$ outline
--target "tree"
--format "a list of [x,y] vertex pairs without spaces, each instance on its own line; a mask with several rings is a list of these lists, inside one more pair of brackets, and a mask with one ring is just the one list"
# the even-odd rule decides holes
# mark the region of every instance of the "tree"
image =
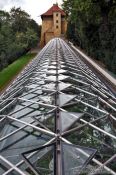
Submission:
[[4,11],[0,11],[0,70],[1,70],[9,64],[11,63],[18,58],[18,57],[27,52],[33,47],[34,47],[38,44],[40,36],[40,31],[41,29],[36,22],[32,19],[30,17],[27,13],[19,8],[12,8],[10,12],[10,13]]
[[101,16],[103,21],[103,25],[104,23],[107,27],[108,23],[109,14],[112,9],[112,8],[116,6],[116,0],[92,0],[93,3],[97,3],[95,4],[98,5],[100,9]]
[[30,16],[24,11],[20,9],[22,8],[17,8],[13,7],[10,12],[11,19],[12,23],[12,27],[15,33],[16,32],[25,32],[27,27],[30,20]]
[[[82,48],[91,56],[101,61],[106,65],[108,69],[116,73],[116,71],[114,68],[113,63],[115,63],[116,55],[115,51],[116,49],[116,34],[115,36],[116,30],[116,23],[115,19],[116,15],[116,7],[115,9],[116,4],[116,0],[68,0],[64,0],[63,3],[63,7],[66,12],[68,16],[68,26],[67,37]],[[70,28],[73,27],[73,29]],[[70,31],[72,30],[73,32]]]
[[28,28],[33,29],[37,34],[40,39],[41,33],[41,26],[36,23],[32,18],[29,23]]

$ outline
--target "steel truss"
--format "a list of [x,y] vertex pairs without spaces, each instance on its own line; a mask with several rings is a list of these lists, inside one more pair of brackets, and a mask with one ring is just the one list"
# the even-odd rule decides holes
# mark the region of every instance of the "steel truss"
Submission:
[[58,38],[57,38],[50,41],[41,51],[36,57],[21,73],[0,97],[0,175],[27,175],[31,174],[68,175],[75,175],[84,173],[89,175],[106,174],[116,175],[116,120],[115,116],[116,108],[116,97],[104,83],[82,60],[80,54],[76,54],[67,44],[66,42]]

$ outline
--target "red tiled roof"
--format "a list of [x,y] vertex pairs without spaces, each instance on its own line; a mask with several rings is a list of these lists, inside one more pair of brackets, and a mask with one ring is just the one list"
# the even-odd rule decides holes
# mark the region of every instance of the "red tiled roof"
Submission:
[[58,4],[53,4],[53,6],[46,12],[41,15],[41,17],[46,16],[52,16],[53,14],[53,12],[61,12],[61,15],[64,16],[66,15],[64,11],[60,8],[59,8]]

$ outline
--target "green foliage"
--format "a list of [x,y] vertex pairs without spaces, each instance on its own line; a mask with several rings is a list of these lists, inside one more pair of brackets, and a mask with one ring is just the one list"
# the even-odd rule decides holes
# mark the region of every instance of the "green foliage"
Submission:
[[27,27],[28,27],[30,20],[30,16],[24,11],[19,8],[15,9],[17,8],[13,7],[10,12],[10,15],[12,23],[12,27],[14,32],[25,32]]
[[26,32],[25,36],[27,39],[27,44],[29,48],[29,49],[35,47],[38,42],[37,32],[36,34],[33,29],[28,28]]
[[71,40],[85,50],[91,56],[101,61],[105,64],[108,69],[115,73],[116,73],[116,19],[115,21],[116,13],[116,0],[108,0],[110,1],[104,0],[63,0],[63,7],[67,14],[68,18],[68,23],[67,38]]
[[29,50],[37,45],[39,41],[41,30],[40,26],[32,19],[30,17],[27,13],[19,8],[12,8],[10,12],[10,13],[4,11],[0,11],[0,70],[2,70],[2,69],[10,64],[22,55],[29,51]]

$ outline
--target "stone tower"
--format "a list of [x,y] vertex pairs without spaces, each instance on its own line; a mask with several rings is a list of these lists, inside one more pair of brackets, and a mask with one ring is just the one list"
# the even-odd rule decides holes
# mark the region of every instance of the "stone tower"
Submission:
[[66,15],[64,11],[60,8],[59,8],[58,4],[53,4],[53,5],[48,11],[41,15],[42,20],[42,24],[41,39],[41,47],[42,47],[53,38],[56,37],[60,37],[66,33],[67,27]]

